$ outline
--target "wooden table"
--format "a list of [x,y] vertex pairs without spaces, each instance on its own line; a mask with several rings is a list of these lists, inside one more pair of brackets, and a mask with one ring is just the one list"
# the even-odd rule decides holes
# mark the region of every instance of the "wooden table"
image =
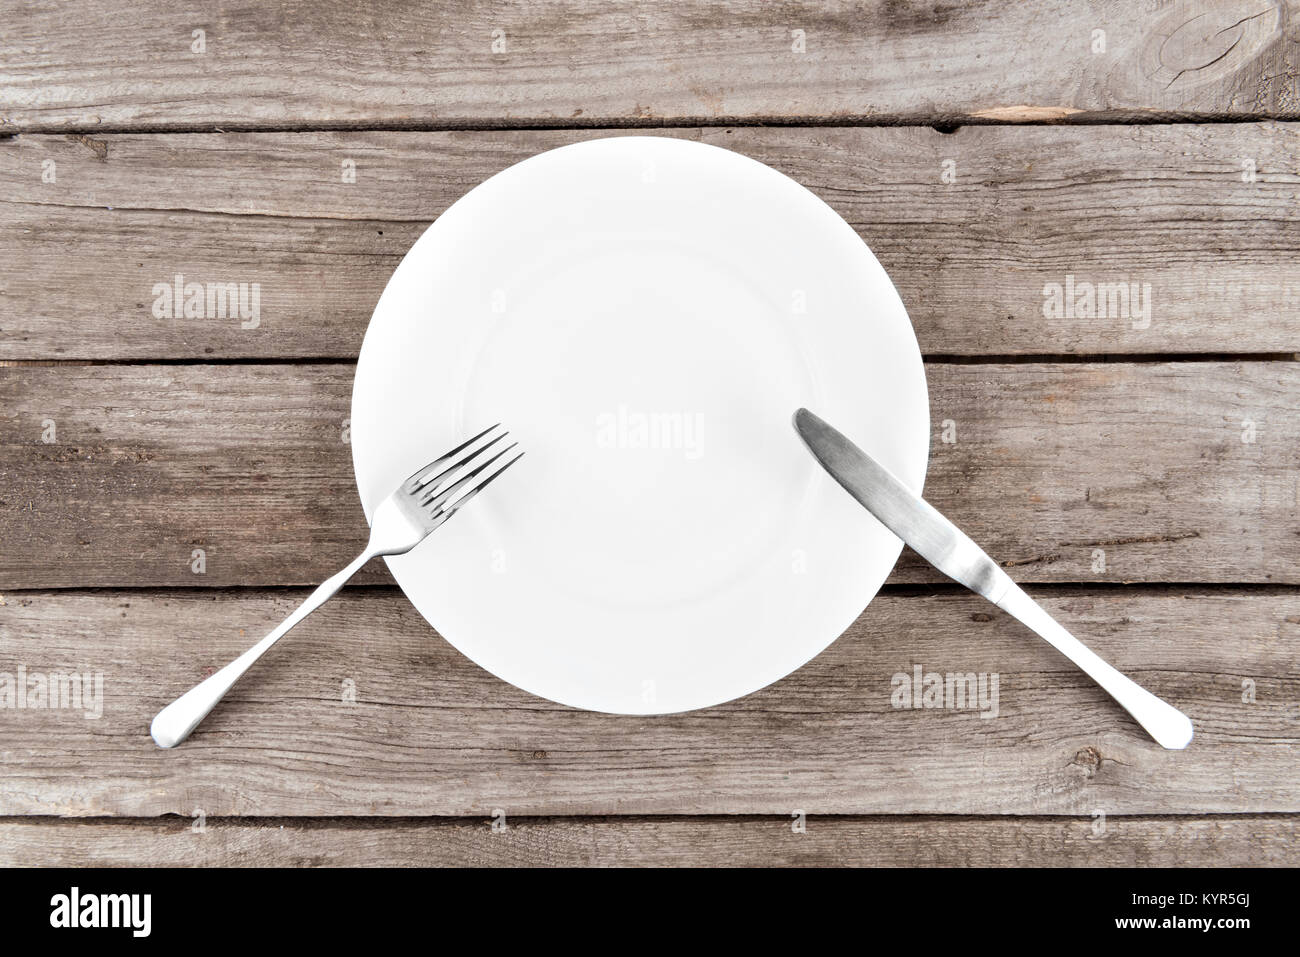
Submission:
[[[1300,103],[1297,2],[739,3],[203,4],[197,14],[162,0],[2,1],[0,39],[0,672],[102,674],[101,717],[73,708],[0,708],[0,863],[1295,864],[1300,802],[1300,321]],[[353,365],[370,312],[392,268],[428,223],[482,179],[535,152],[617,130],[692,138],[747,153],[805,183],[856,228],[897,282],[926,356],[934,426],[927,493],[1088,644],[1193,717],[1198,737],[1185,753],[1162,752],[1110,699],[1046,644],[905,553],[884,592],[833,647],[785,681],[718,709],[631,719],[579,712],[531,697],[476,668],[433,634],[376,564],[247,678],[183,749],[156,750],[146,728],[158,707],[249,645],[361,547],[365,526],[352,479],[346,429]],[[913,668],[1000,674],[1000,715],[891,707],[891,676]],[[156,285],[192,281],[260,284],[257,319],[161,317]],[[1066,308],[1055,297],[1084,283],[1105,284],[1096,308]]]

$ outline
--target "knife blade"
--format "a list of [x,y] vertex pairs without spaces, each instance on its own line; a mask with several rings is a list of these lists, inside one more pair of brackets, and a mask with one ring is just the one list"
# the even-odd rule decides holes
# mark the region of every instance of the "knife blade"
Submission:
[[996,604],[1013,583],[1007,574],[981,549],[956,526],[876,460],[868,455],[836,429],[806,409],[802,408],[795,413],[795,428],[813,455],[841,486],[902,541],[945,574]]

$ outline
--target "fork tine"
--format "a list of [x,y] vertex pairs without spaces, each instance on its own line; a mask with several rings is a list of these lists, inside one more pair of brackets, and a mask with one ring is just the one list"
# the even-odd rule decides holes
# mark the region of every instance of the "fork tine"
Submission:
[[463,456],[432,477],[413,484],[410,490],[411,495],[424,495],[426,503],[429,496],[436,494],[444,482],[462,470],[488,449],[510,434],[505,432]]
[[[494,430],[500,427],[501,423],[497,423],[488,428],[436,459],[417,470],[407,480],[405,484],[409,492],[414,492],[427,485],[432,479],[419,480],[421,476],[426,476],[439,466],[451,460],[461,452]],[[450,468],[438,474],[435,478],[441,478]]]
[[471,489],[442,511],[437,520],[438,525],[444,523],[464,505],[520,459],[524,456],[525,452],[520,452],[499,469],[490,475],[475,487]]
[[509,451],[517,446],[517,442],[507,447],[466,473],[455,482],[443,488],[435,488],[419,503],[428,509],[435,510],[445,505],[452,495],[462,488]]
[[473,461],[476,457],[495,445],[511,433],[503,432],[489,442],[485,442],[472,451],[466,452],[440,472],[433,473],[433,469],[465,447],[449,452],[436,462],[430,464],[425,478],[410,484],[407,492],[413,494],[433,494],[441,482]]

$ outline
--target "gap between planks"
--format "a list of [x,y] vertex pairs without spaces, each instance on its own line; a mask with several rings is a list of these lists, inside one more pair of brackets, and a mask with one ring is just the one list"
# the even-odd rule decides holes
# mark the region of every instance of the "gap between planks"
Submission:
[[[1191,592],[1247,596],[1261,598],[1293,595],[1300,591],[1300,583],[1161,581],[1119,581],[1064,582],[1023,582],[1023,587],[1029,591],[1039,590],[1061,597],[1123,594],[1127,596],[1168,596]],[[151,596],[253,597],[261,593],[290,596],[315,590],[313,585],[271,584],[224,584],[220,585],[132,584],[96,586],[66,586],[12,587],[0,589],[0,607],[4,606],[6,597],[55,593],[71,596],[110,596],[122,593],[143,597]],[[911,597],[964,595],[970,593],[966,587],[953,581],[942,580],[931,583],[917,582],[885,582],[876,593],[882,596]],[[373,596],[397,595],[402,592],[396,582],[382,581],[349,582],[338,593]]]
[[[1053,363],[1066,364],[1110,363],[1151,364],[1178,362],[1290,362],[1300,360],[1300,353],[1282,352],[1245,353],[1172,352],[1164,353],[1028,354],[947,355],[943,354],[922,355],[926,365],[993,365]],[[287,358],[268,357],[240,358],[231,357],[201,358],[152,358],[141,356],[100,359],[32,359],[0,360],[0,367],[72,367],[158,365],[178,367],[191,366],[301,365],[356,366],[357,359],[343,357],[315,356]]]
[[865,117],[820,117],[814,116],[726,117],[700,116],[655,120],[611,117],[578,118],[570,120],[522,120],[513,118],[500,120],[449,119],[437,122],[413,121],[409,123],[359,121],[258,124],[167,123],[163,124],[94,124],[27,129],[0,134],[0,141],[43,135],[153,135],[182,134],[378,132],[424,133],[485,132],[556,132],[605,129],[618,130],[685,130],[695,128],[756,128],[779,127],[821,129],[868,129],[929,128],[944,135],[959,132],[963,127],[1156,126],[1192,126],[1281,122],[1300,122],[1300,110],[1267,111],[1251,114],[1199,113],[1188,111],[1151,112],[1125,110],[1072,115],[1049,119],[1016,120],[953,114],[900,115]]

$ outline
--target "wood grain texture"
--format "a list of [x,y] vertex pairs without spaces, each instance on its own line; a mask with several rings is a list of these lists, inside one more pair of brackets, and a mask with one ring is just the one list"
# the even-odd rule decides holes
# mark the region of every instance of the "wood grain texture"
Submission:
[[[731,119],[760,120],[932,122],[934,117],[1012,121],[1176,115],[1195,117],[1296,115],[1296,7],[1290,0],[1161,0],[1099,5],[1060,1],[994,4],[944,0],[841,2],[631,4],[598,2],[422,2],[246,4],[217,0],[186,8],[158,0],[131,3],[97,0],[76,5],[6,0],[0,15],[6,26],[0,45],[0,130],[330,125],[655,123]],[[195,30],[203,30],[203,53],[195,52]]]
[[[347,563],[364,545],[366,525],[353,482],[349,445],[343,440],[354,370],[348,365],[0,367],[0,588],[316,584]],[[1300,364],[1291,362],[932,365],[928,366],[933,434],[927,496],[1022,581],[1140,581],[1300,583],[1300,547],[1296,507],[1300,484]],[[892,581],[929,583],[943,578],[906,552]],[[358,582],[390,581],[378,562],[361,573]],[[206,552],[205,573],[191,571],[193,549]],[[957,442],[941,441],[949,421]]]
[[[1299,352],[1300,181],[1294,159],[1300,124],[1254,123],[1198,126],[966,127],[947,135],[928,129],[717,129],[666,131],[754,156],[804,183],[852,224],[888,270],[910,312],[924,352],[937,355],[1247,353]],[[0,286],[0,359],[355,358],[369,317],[391,272],[428,223],[479,182],[530,155],[605,131],[362,132],[14,137],[0,142]],[[258,283],[262,299],[258,326],[248,330],[236,319],[156,318],[154,284],[172,282],[178,273],[191,281]],[[1094,319],[1045,315],[1045,289],[1077,282],[1138,284],[1151,311],[1144,318],[1107,309]],[[343,161],[356,163],[356,183],[343,183]],[[49,162],[56,182],[42,182]]]
[[[626,717],[578,711],[535,698],[485,673],[436,636],[395,589],[349,589],[314,615],[239,684],[185,745],[170,752],[155,748],[146,730],[155,710],[248,646],[283,617],[306,592],[9,592],[0,613],[4,653],[0,671],[102,673],[101,717],[88,720],[83,709],[0,709],[0,815],[123,816],[297,816],[526,815],[729,814],[1045,814],[1094,815],[1300,811],[1300,595],[1290,590],[1035,589],[1034,594],[1092,648],[1192,717],[1198,737],[1186,752],[1161,750],[1110,698],[1053,649],[973,595],[961,592],[880,595],[843,637],[805,667],[767,689],[717,708],[668,716]],[[998,716],[984,719],[977,710],[894,709],[892,677],[917,665],[934,672],[998,673]],[[1243,702],[1244,680],[1253,682],[1254,702]]]
[[[1300,589],[1300,483],[1300,323],[1300,175],[1299,0],[983,3],[949,0],[641,4],[556,2],[199,4],[0,0],[0,653],[0,816],[0,865],[1138,865],[1296,865],[1300,804]],[[628,719],[576,711],[532,697],[484,673],[437,636],[375,567],[279,647],[179,751],[159,752],[146,735],[152,713],[284,618],[305,589],[337,569],[363,541],[345,434],[354,358],[382,285],[425,226],[486,177],[546,148],[621,131],[687,137],[749,154],[804,183],[855,227],[895,280],[928,357],[934,433],[927,493],[1092,647],[1192,716],[1198,737],[1187,752],[1163,752],[1101,691],[1042,641],[905,553],[888,588],[833,647],[786,680],[719,709]],[[891,707],[892,675],[912,669],[999,674],[999,715]],[[174,278],[259,284],[260,323],[153,317],[154,285]],[[1046,289],[1067,281],[1149,284],[1150,317],[1060,318],[1043,312]],[[102,711],[10,707],[4,680],[18,671],[102,675]],[[1140,361],[1002,362],[1021,355]],[[811,814],[806,835],[789,829],[794,810]],[[190,571],[193,549],[205,550],[206,574]]]
[[0,821],[0,866],[344,867],[377,865],[422,867],[689,866],[742,867],[805,866],[936,867],[1084,867],[1295,866],[1300,859],[1300,819],[1291,816],[1251,815],[1179,818],[1107,817],[1099,834],[1099,823],[1089,818],[810,817],[802,834],[791,830],[791,818],[505,818],[506,829],[493,831],[489,821],[361,820],[336,821],[208,819],[199,833],[193,821]]

